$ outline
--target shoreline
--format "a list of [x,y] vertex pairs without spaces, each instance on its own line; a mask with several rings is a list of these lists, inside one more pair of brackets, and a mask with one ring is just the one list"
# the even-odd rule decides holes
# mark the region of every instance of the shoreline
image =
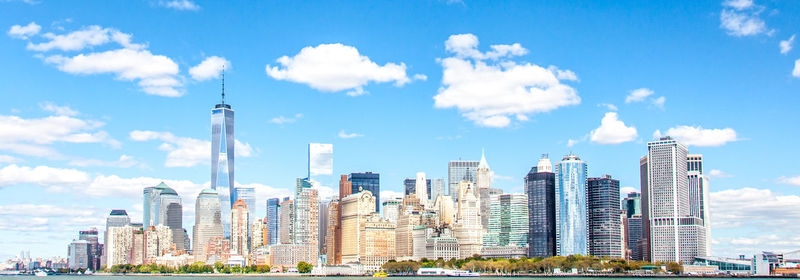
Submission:
[[[768,275],[770,276],[739,275],[679,275],[657,274],[527,274],[503,275],[481,274],[480,277],[513,278],[613,278],[795,278],[799,277]],[[103,273],[97,273],[90,275],[84,275],[62,274],[65,276],[123,276],[179,277],[278,277],[367,277],[372,278],[372,275],[320,275],[289,273],[268,273],[232,274],[149,274],[131,273],[125,274]],[[422,277],[426,278],[431,277],[445,277],[452,278],[445,275],[389,275],[389,277]],[[455,279],[460,277],[451,277]]]

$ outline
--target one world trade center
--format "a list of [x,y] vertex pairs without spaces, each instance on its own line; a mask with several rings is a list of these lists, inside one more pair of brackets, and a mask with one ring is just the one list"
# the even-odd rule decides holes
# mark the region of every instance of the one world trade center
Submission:
[[230,236],[230,232],[231,206],[235,198],[234,181],[234,112],[229,104],[225,104],[224,83],[224,73],[223,71],[222,92],[222,102],[214,107],[211,114],[211,126],[212,142],[211,149],[211,188],[216,190],[220,199],[221,215],[221,220],[225,237]]

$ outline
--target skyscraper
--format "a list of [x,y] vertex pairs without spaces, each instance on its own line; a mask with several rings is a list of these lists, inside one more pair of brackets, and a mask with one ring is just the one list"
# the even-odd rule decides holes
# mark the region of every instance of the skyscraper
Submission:
[[126,211],[121,209],[115,209],[110,212],[109,216],[106,221],[106,227],[104,241],[104,252],[103,256],[107,259],[105,262],[109,267],[114,264],[112,258],[114,255],[113,237],[110,232],[112,228],[120,227],[124,227],[130,225],[130,219],[128,216]]
[[288,197],[280,203],[280,215],[279,222],[280,220],[279,231],[279,244],[292,244],[294,236],[294,223],[295,207],[294,200],[289,200]]
[[101,268],[101,260],[102,254],[101,245],[99,244],[98,231],[96,228],[92,228],[88,230],[83,230],[79,231],[79,240],[83,240],[87,241],[88,247],[88,269],[95,271]]
[[430,184],[429,198],[431,202],[435,201],[438,196],[446,196],[448,195],[448,191],[447,186],[444,179],[442,178],[436,178],[432,179],[427,179],[430,180]]
[[163,182],[162,182],[155,186],[143,188],[143,227],[146,227],[166,224],[164,217],[167,205],[162,203],[162,200],[166,200],[165,203],[174,202],[175,200],[176,192]]
[[631,217],[638,214],[641,215],[641,193],[635,192],[627,194],[627,197],[623,198],[622,204],[622,208],[626,213],[627,217]]
[[248,237],[249,229],[248,219],[249,211],[246,204],[243,200],[240,199],[235,201],[231,210],[231,255],[240,255],[246,258],[249,254],[249,241]]
[[587,204],[586,194],[587,174],[587,166],[586,162],[581,160],[578,156],[570,154],[562,158],[562,160],[556,167],[556,218],[557,254],[563,256],[578,254],[584,255],[588,255]]
[[640,243],[642,238],[642,227],[641,194],[636,192],[631,192],[622,200],[622,208],[626,215],[625,229],[625,240],[627,244],[628,257],[633,260],[642,260],[642,255]]
[[361,191],[366,190],[371,192],[375,198],[375,208],[377,213],[380,206],[380,178],[379,173],[366,172],[364,173],[351,173],[348,179],[352,185],[351,184],[352,189],[351,193],[357,193]]
[[329,203],[327,208],[328,212],[327,216],[328,220],[327,225],[326,242],[325,240],[326,247],[325,251],[328,265],[339,264],[341,259],[341,252],[338,248],[340,240],[337,240],[337,230],[339,221],[339,200],[337,196],[335,196]]
[[342,231],[341,235],[342,239],[341,247],[342,263],[359,262],[363,253],[362,248],[364,244],[361,240],[363,236],[362,230],[365,226],[368,217],[375,212],[374,204],[376,199],[369,190],[361,192],[357,192],[347,196],[341,200]]
[[251,225],[256,218],[257,208],[255,193],[255,189],[251,187],[236,187],[234,189],[236,200],[240,199],[244,201],[247,206],[249,213],[250,221]]
[[623,258],[623,247],[621,211],[618,203],[620,195],[619,192],[619,180],[612,179],[610,175],[606,175],[600,178],[589,178],[587,182],[588,188],[587,202],[588,208],[588,224],[589,254],[593,256]]
[[543,155],[536,166],[532,167],[530,171],[525,178],[525,193],[527,193],[529,217],[529,248],[528,257],[540,257],[544,258],[556,255],[556,216],[555,173],[553,173],[552,165],[547,155]]
[[482,236],[483,230],[481,223],[480,210],[480,202],[476,196],[475,185],[471,182],[466,180],[459,183],[458,189],[457,216],[454,228],[454,232],[455,236],[458,240],[459,246],[459,258],[465,258],[470,257],[476,254],[481,254],[483,240]]
[[172,240],[178,250],[184,250],[184,237],[182,223],[182,202],[180,197],[175,190],[169,187],[162,182],[159,186],[153,187],[156,189],[153,193],[151,197],[159,201],[156,208],[158,212],[158,217],[156,220],[156,225],[167,225],[172,231]]
[[[404,195],[407,195],[412,193],[416,194],[416,177],[414,178],[408,178],[404,179],[404,187],[405,191]],[[433,185],[432,179],[426,179],[427,188],[426,191],[430,197],[431,193],[432,195],[432,183]],[[431,199],[433,199],[432,196]]]
[[301,258],[311,260],[315,263],[318,257],[319,247],[319,207],[318,190],[311,188],[303,188],[297,195],[295,199],[295,213],[293,222],[294,233],[293,244],[305,245],[309,247],[303,251],[306,255]]
[[645,255],[650,261],[681,262],[691,262],[694,257],[707,255],[706,232],[702,218],[692,215],[690,197],[688,167],[688,149],[683,145],[670,137],[663,137],[656,141],[648,142],[648,153],[641,163],[642,168],[643,216],[643,221],[645,249],[649,251],[649,255]]
[[69,269],[75,270],[80,269],[88,269],[90,260],[90,252],[89,243],[85,240],[74,240],[69,244],[68,251],[68,261]]
[[415,185],[415,193],[418,198],[420,198],[420,201],[424,209],[429,207],[430,202],[428,194],[429,179],[428,181],[424,172],[419,172],[416,174]]
[[488,230],[489,226],[490,206],[491,206],[490,199],[492,195],[502,194],[503,193],[502,189],[492,188],[492,173],[485,157],[485,153],[482,152],[481,158],[476,173],[476,181],[477,195],[480,201],[480,207],[481,223],[484,230]]
[[711,255],[711,228],[709,210],[709,178],[703,174],[703,156],[700,154],[689,154],[687,160],[687,169],[689,192],[690,215],[702,219],[706,233],[704,242],[706,245],[706,255]]
[[458,184],[462,181],[469,181],[476,184],[477,170],[479,163],[478,161],[460,161],[450,161],[448,164],[448,175],[449,195],[457,201],[458,197]]
[[221,203],[223,231],[225,236],[230,236],[230,210],[232,205],[236,198],[236,194],[234,190],[234,148],[235,144],[234,133],[234,112],[229,104],[225,104],[224,81],[224,74],[223,72],[222,87],[222,102],[214,107],[211,112],[211,188],[217,191]]
[[193,253],[197,261],[206,261],[208,254],[205,250],[206,245],[211,239],[223,237],[223,227],[221,223],[221,212],[220,201],[216,191],[212,189],[204,189],[199,193],[195,203],[195,223],[193,233],[194,249]]
[[277,198],[271,198],[267,200],[266,213],[265,224],[266,222],[267,235],[266,237],[268,245],[278,244],[278,232],[279,226],[278,222],[279,216],[279,206],[280,200]]
[[488,220],[489,225],[487,234],[483,237],[483,245],[486,247],[506,247],[508,246],[522,248],[526,248],[528,241],[528,231],[529,227],[528,222],[528,197],[524,194],[497,194],[491,196],[489,200],[490,206],[490,216]]

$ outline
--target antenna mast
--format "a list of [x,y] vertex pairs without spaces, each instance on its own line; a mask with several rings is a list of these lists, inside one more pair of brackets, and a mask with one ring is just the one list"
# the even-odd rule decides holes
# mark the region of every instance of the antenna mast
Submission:
[[222,98],[222,104],[225,104],[225,95],[224,91],[225,87],[224,82],[224,76],[225,66],[223,63],[222,70],[222,94],[221,92]]

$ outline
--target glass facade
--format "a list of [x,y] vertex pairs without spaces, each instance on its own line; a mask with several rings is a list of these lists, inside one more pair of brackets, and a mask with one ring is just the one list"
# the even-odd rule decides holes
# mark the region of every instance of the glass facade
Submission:
[[[527,193],[529,217],[529,236],[528,234],[529,257],[550,257],[556,255],[556,233],[555,226],[556,222],[555,199],[555,174],[551,172],[537,172],[537,167],[533,167],[525,178],[525,193]],[[549,166],[549,159],[547,163]]]
[[214,238],[223,238],[223,230],[221,222],[221,214],[220,201],[216,191],[211,189],[205,189],[198,195],[195,206],[195,223],[193,232],[194,254],[198,261],[205,261],[204,248],[208,241]]
[[587,201],[588,207],[589,253],[593,256],[606,256],[618,258],[623,258],[622,229],[621,211],[618,203],[620,195],[619,192],[619,180],[612,179],[610,175],[605,175],[604,177],[598,178],[589,178],[587,183],[588,187],[588,192]]
[[278,232],[279,226],[278,222],[279,216],[279,206],[280,200],[277,198],[271,198],[267,200],[266,214],[267,240],[268,245],[273,245],[278,243]]
[[568,155],[563,158],[556,167],[556,218],[557,254],[563,256],[573,255],[577,254],[584,255],[588,254],[587,203],[586,191],[587,177],[587,164],[578,157],[574,155]]
[[641,194],[639,193],[633,192],[628,194],[626,198],[624,198],[622,204],[622,209],[627,213],[627,219],[635,215],[641,215]]
[[490,196],[490,213],[488,221],[488,232],[484,237],[483,244],[488,247],[509,246],[525,247],[528,242],[528,200],[526,194],[496,194]]
[[448,176],[449,194],[456,202],[458,198],[458,183],[465,180],[474,183],[472,184],[476,183],[477,174],[477,170],[479,165],[479,161],[450,161],[448,164]]
[[379,173],[366,172],[364,173],[351,173],[348,178],[348,180],[351,184],[352,195],[353,194],[360,192],[363,190],[367,190],[371,192],[375,198],[375,206],[376,212],[380,212],[378,211],[380,204],[380,178]]
[[236,194],[236,198],[244,201],[247,206],[249,213],[249,217],[250,221],[247,223],[252,223],[256,218],[256,206],[255,189],[248,187],[237,187],[234,189]]
[[211,154],[211,188],[217,191],[221,206],[223,227],[225,236],[230,236],[230,212],[231,206],[236,199],[236,194],[233,190],[234,182],[234,113],[229,104],[216,104],[211,115],[212,141]]

